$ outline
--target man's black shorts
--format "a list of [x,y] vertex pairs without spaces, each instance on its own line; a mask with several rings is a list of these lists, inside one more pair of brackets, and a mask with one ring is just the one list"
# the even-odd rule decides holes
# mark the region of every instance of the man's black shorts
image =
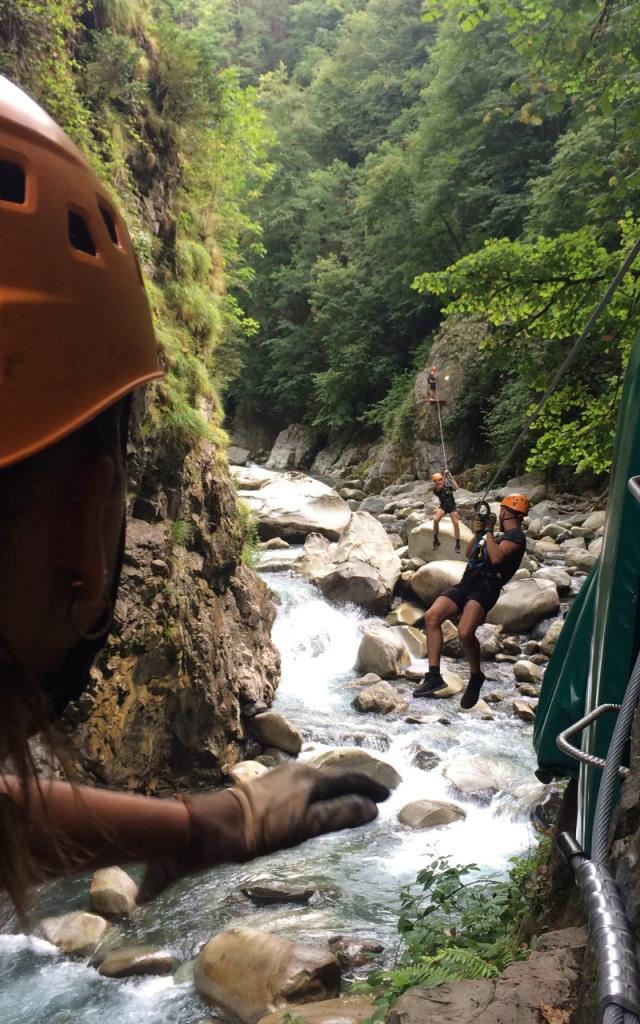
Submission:
[[495,604],[500,594],[501,586],[501,581],[485,576],[477,576],[467,582],[461,581],[461,583],[445,590],[441,596],[446,597],[453,601],[461,613],[466,602],[473,600],[477,601],[487,614]]

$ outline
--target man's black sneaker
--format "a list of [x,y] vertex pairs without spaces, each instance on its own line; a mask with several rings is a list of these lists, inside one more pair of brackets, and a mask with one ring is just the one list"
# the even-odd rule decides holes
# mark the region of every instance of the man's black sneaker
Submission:
[[433,548],[436,548],[442,545],[438,538],[434,536],[433,539]]
[[477,703],[479,699],[481,688],[486,678],[483,673],[471,674],[469,681],[461,699],[460,706],[466,710],[473,708]]
[[432,696],[436,691],[445,687],[446,683],[440,672],[430,672],[426,673],[421,683],[413,692],[413,697],[427,697]]

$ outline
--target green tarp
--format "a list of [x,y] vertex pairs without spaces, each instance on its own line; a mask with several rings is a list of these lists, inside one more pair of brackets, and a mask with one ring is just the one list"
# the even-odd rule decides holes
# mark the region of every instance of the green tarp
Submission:
[[[640,578],[640,507],[626,486],[630,477],[640,475],[640,338],[638,334],[633,346],[626,374],[617,427],[614,461],[610,482],[606,530],[600,560],[585,583],[570,611],[559,641],[546,671],[534,731],[534,743],[540,768],[556,775],[577,776],[577,764],[561,755],[556,746],[556,735],[599,704],[621,702],[639,645],[638,601]],[[588,852],[600,771],[584,767],[580,769],[578,839]],[[611,714],[604,717],[582,735],[582,748],[602,757],[606,755],[616,717]]]

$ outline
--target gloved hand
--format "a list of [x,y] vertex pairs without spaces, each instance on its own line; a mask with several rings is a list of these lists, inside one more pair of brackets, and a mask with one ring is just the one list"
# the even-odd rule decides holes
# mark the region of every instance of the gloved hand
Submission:
[[493,532],[497,522],[497,517],[495,513],[490,513],[487,519],[486,532]]
[[485,517],[477,513],[474,517],[472,524],[472,528],[475,534],[483,535],[485,531]]
[[378,815],[377,803],[387,799],[390,790],[363,775],[336,769],[316,769],[308,765],[299,763],[283,765],[250,782],[237,782],[231,789],[204,796],[184,797],[189,823],[183,855],[178,859],[149,864],[139,892],[139,903],[151,899],[169,884],[183,875],[227,862],[241,862],[296,845],[315,836],[368,823]]

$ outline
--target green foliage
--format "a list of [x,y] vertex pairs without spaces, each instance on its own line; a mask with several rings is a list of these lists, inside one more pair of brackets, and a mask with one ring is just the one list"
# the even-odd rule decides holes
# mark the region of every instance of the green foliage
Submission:
[[540,925],[544,927],[549,878],[546,866],[550,842],[543,840],[533,852],[512,859],[509,877],[505,881],[481,875],[477,865],[454,866],[446,858],[436,857],[418,874],[415,882],[401,890],[398,926],[401,942],[396,964],[391,969],[376,969],[355,989],[376,994],[376,1011],[372,1020],[383,1021],[389,1007],[404,991],[416,985],[433,986],[449,981],[495,977],[517,960],[526,958],[530,950],[522,935],[524,919],[535,914]]
[[193,530],[192,524],[184,520],[178,519],[170,523],[170,535],[171,541],[175,544],[185,546],[188,544],[192,536]]
[[249,506],[244,500],[238,498],[236,506],[237,517],[243,540],[241,558],[243,564],[250,568],[255,568],[258,560],[258,528],[257,523]]

